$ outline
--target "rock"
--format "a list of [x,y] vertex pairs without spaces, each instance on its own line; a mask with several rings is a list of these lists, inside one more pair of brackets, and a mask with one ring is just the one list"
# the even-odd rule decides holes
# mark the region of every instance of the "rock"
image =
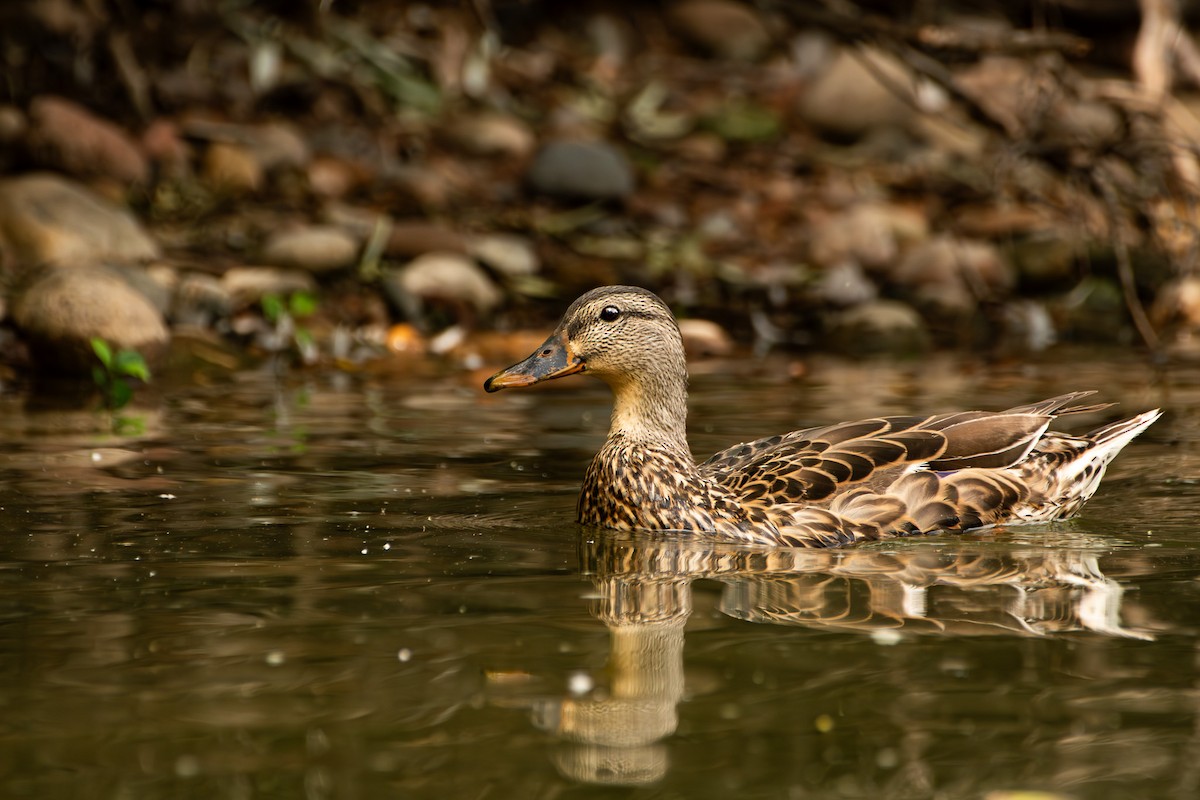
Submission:
[[317,156],[308,164],[307,171],[308,184],[313,193],[324,198],[342,198],[366,183],[362,168],[348,160],[330,156]]
[[980,301],[993,301],[1005,297],[1015,284],[1015,272],[993,244],[984,242],[939,236],[917,246],[908,252],[891,273],[891,279],[906,290],[921,305],[941,313],[968,315],[974,313]]
[[1040,352],[1053,345],[1058,338],[1053,318],[1044,304],[1033,300],[1019,300],[1005,304],[1002,310],[1001,319],[1003,327],[997,349],[1013,352]]
[[179,128],[173,121],[166,119],[156,119],[144,130],[141,140],[142,146],[146,154],[157,167],[160,176],[178,179],[190,175],[193,149],[182,137]]
[[536,144],[533,133],[525,123],[511,115],[494,112],[485,112],[457,118],[448,126],[447,135],[458,147],[468,154],[485,157],[503,157],[522,159],[530,155]]
[[388,256],[411,258],[434,251],[463,254],[467,254],[468,246],[465,236],[445,225],[421,219],[399,220],[393,222],[388,242],[385,251]]
[[96,362],[90,341],[101,337],[115,349],[135,349],[150,363],[165,355],[170,336],[162,316],[144,296],[113,270],[99,266],[76,266],[68,268],[53,268],[36,278],[16,296],[13,309],[14,322],[27,338],[37,366],[50,371],[87,372]]
[[856,305],[875,300],[879,292],[857,263],[848,261],[823,271],[814,290],[818,299],[830,305],[846,307]]
[[[907,127],[916,114],[915,76],[896,60],[876,50],[863,48],[857,53],[841,50],[826,70],[817,77],[802,97],[797,108],[801,119],[829,134],[848,139],[859,138],[880,127]],[[904,88],[906,96],[897,95],[897,87]],[[869,68],[863,61],[871,62]]]
[[65,178],[47,173],[37,173],[0,182],[0,246],[12,253],[18,263],[26,265],[110,261],[128,263],[152,259],[158,256],[160,249],[129,212]]
[[426,353],[428,345],[421,333],[412,325],[408,323],[399,323],[389,328],[386,333],[385,346],[390,353],[414,356],[421,356]]
[[1169,282],[1162,287],[1155,298],[1150,313],[1150,318],[1157,328],[1179,326],[1193,330],[1200,330],[1200,276],[1186,275]]
[[1074,241],[1052,232],[1048,232],[1014,239],[1008,245],[1008,252],[1023,282],[1033,286],[1050,286],[1067,284],[1077,277],[1079,260],[1086,257],[1086,244],[1082,241]]
[[133,138],[117,125],[96,116],[78,104],[58,97],[43,96],[33,99],[29,109],[29,127],[26,133],[27,147],[40,163],[75,175],[109,177],[126,184],[143,184],[149,179],[149,164]]
[[138,265],[112,263],[106,265],[120,276],[133,288],[142,294],[161,315],[165,316],[170,310],[172,292],[167,286],[155,279],[148,269]]
[[1128,313],[1121,288],[1116,281],[1101,276],[1089,276],[1080,281],[1061,301],[1058,310],[1064,321],[1064,328],[1071,336],[1087,340],[1106,341],[1118,341],[1128,337],[1131,332]]
[[485,265],[508,277],[530,276],[538,272],[540,264],[535,248],[529,240],[520,236],[508,234],[487,234],[473,238],[468,246],[469,253]]
[[527,175],[528,182],[535,191],[556,197],[587,200],[609,200],[622,198],[634,191],[634,176],[630,165],[624,154],[608,143],[566,140],[547,143],[539,150]]
[[828,326],[831,348],[850,355],[865,355],[890,353],[900,355],[922,353],[930,347],[931,337],[920,315],[908,305],[895,300],[875,300],[834,314],[830,319]]
[[311,159],[311,153],[305,138],[295,127],[282,123],[271,123],[260,125],[246,125],[206,120],[190,120],[183,125],[186,136],[215,144],[219,143],[236,146],[252,158],[264,173],[283,168],[303,170]]
[[301,269],[314,273],[324,273],[352,267],[359,258],[360,242],[348,233],[332,226],[313,225],[307,227],[277,232],[269,237],[262,250],[262,260],[270,265]]
[[317,288],[314,278],[307,272],[269,267],[248,266],[230,268],[221,278],[221,285],[235,307],[244,307],[258,302],[264,295],[271,294],[286,296],[296,292],[315,292]]
[[693,358],[726,356],[733,352],[733,342],[727,332],[715,322],[697,319],[679,319],[679,327],[685,350],[688,356]]
[[925,239],[928,235],[928,222],[923,214],[910,208],[879,203],[858,203],[846,211],[830,217],[814,216],[809,225],[809,258],[816,264],[830,270],[850,261],[869,270],[880,270],[895,262],[902,247]]
[[450,306],[461,313],[486,314],[496,307],[503,298],[501,291],[479,265],[467,257],[453,253],[432,252],[419,256],[398,272],[385,272],[385,289],[394,301],[411,318],[419,316],[422,308],[432,303]]
[[0,144],[11,146],[23,137],[28,127],[28,122],[25,116],[18,108],[8,105],[0,104]]
[[729,0],[684,0],[671,7],[670,18],[677,27],[678,34],[703,51],[724,59],[742,61],[757,61],[765,55],[770,45],[770,36],[760,17],[751,7]]
[[260,164],[249,151],[238,145],[219,142],[209,146],[204,154],[203,177],[206,182],[217,189],[235,194],[251,194],[259,192],[264,188],[266,181],[265,173]]
[[217,321],[229,318],[233,311],[232,295],[223,280],[211,275],[191,272],[184,275],[179,281],[174,294],[172,306],[172,319],[176,325],[187,325],[210,329]]

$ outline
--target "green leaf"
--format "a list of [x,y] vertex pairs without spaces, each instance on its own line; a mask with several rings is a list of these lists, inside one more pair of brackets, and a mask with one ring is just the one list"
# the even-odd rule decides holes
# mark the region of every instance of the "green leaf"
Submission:
[[107,342],[103,339],[98,337],[94,337],[90,340],[93,351],[106,370],[110,370],[112,365],[113,356],[111,348]]
[[132,399],[133,391],[129,384],[123,380],[115,380],[110,386],[108,390],[108,404],[111,410],[117,410],[125,406]]
[[297,291],[292,293],[289,299],[289,309],[292,315],[297,318],[303,318],[312,315],[316,310],[318,306],[318,301],[315,295],[309,292],[301,291]]
[[108,384],[110,377],[109,373],[103,366],[92,366],[92,374],[93,380],[97,387],[104,389]]
[[263,295],[260,301],[264,316],[269,323],[276,324],[282,317],[285,310],[284,302],[278,294],[272,293],[268,293]]
[[112,371],[116,374],[136,378],[144,382],[149,382],[151,376],[148,366],[140,353],[134,350],[124,349],[117,352],[113,364]]

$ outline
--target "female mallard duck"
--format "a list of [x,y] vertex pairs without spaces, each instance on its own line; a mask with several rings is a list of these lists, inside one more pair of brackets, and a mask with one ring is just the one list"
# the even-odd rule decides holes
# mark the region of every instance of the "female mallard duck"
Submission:
[[1105,405],[1070,406],[1093,392],[1078,392],[999,412],[972,411],[923,416],[883,417],[801,430],[736,445],[697,465],[685,439],[687,371],[679,328],[667,305],[653,293],[638,287],[614,286],[595,289],[576,299],[545,343],[527,359],[492,376],[483,386],[489,393],[580,373],[594,375],[612,387],[615,397],[609,436],[587,471],[578,505],[579,522],[608,528],[690,532],[706,536],[759,544],[818,547],[943,530],[962,530],[1008,522],[1050,521],[1071,516],[1095,492],[1108,464],[1125,445],[1161,416],[1157,409],[1105,426],[1081,438],[1047,430],[1057,415],[1096,410]]

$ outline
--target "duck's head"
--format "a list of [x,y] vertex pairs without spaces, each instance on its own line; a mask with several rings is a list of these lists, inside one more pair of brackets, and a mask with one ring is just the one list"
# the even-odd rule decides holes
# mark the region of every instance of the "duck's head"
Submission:
[[489,392],[525,386],[578,373],[586,373],[601,379],[618,390],[632,383],[652,382],[661,383],[664,377],[686,382],[686,368],[678,325],[665,303],[653,293],[641,288],[628,286],[611,286],[595,289],[581,296],[570,306],[550,337],[527,359],[495,374],[483,386]]

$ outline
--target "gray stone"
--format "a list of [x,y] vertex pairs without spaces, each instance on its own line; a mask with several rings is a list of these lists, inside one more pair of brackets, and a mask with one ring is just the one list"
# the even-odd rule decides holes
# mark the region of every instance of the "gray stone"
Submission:
[[608,143],[564,140],[548,143],[539,150],[527,176],[530,185],[535,191],[557,197],[590,200],[610,200],[625,197],[634,191],[634,177],[632,169],[624,154]]

